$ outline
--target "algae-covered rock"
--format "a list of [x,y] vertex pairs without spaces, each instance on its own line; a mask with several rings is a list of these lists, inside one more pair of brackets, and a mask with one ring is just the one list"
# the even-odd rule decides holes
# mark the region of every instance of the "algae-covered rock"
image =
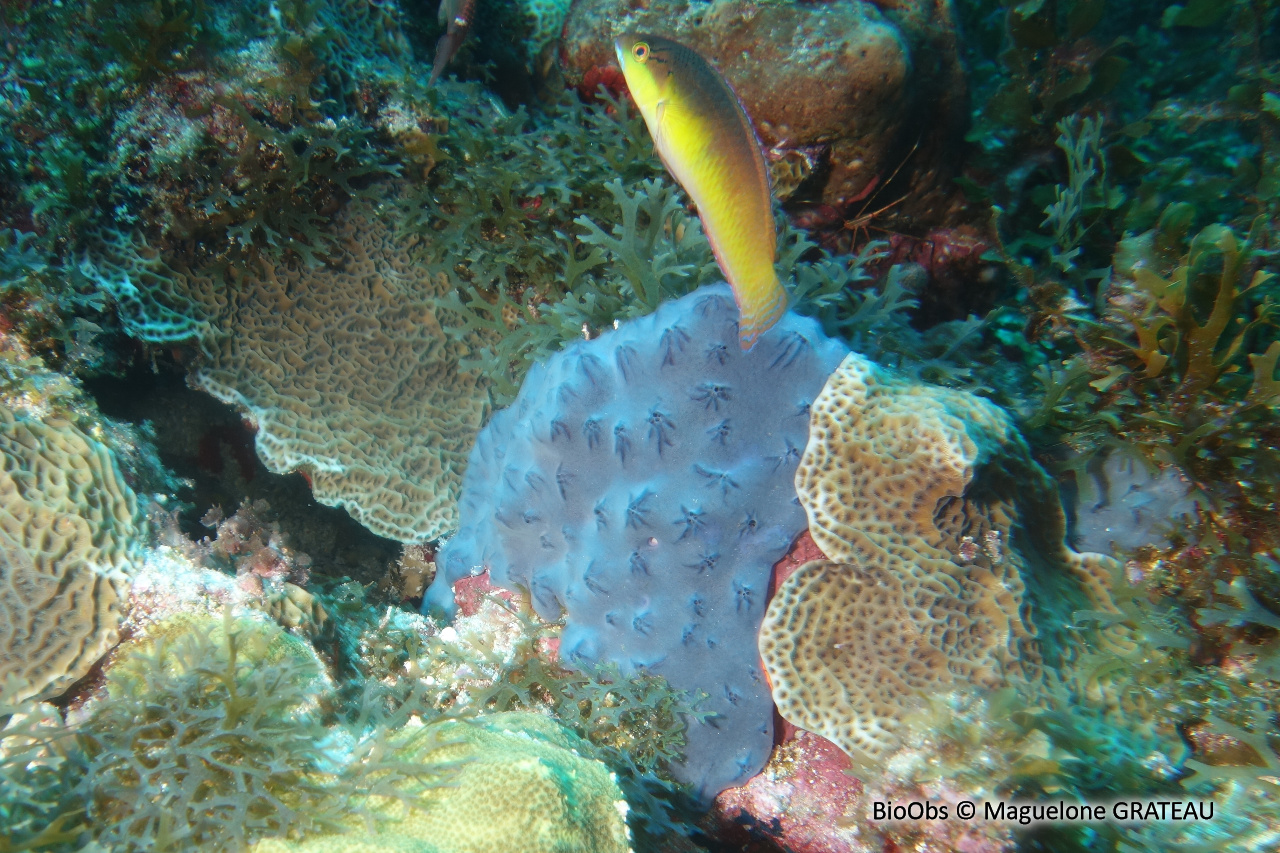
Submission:
[[257,838],[285,833],[302,834],[332,827],[338,815],[347,814],[355,791],[365,791],[368,784],[359,767],[344,769],[343,751],[336,748],[318,706],[329,685],[310,646],[270,623],[225,614],[221,616],[179,615],[147,625],[147,635],[124,645],[106,674],[106,693],[86,704],[77,732],[87,762],[80,788],[98,843],[118,851],[240,851]]
[[457,764],[457,771],[447,785],[426,790],[407,811],[399,811],[398,801],[391,803],[377,832],[369,833],[355,827],[352,833],[314,838],[300,843],[274,838],[255,844],[253,853],[381,853],[392,850],[408,853],[612,853],[630,850],[626,819],[627,806],[613,776],[604,765],[579,753],[589,745],[545,716],[531,713],[503,713],[468,721],[449,720],[434,724],[429,753],[411,758],[429,765]]
[[143,632],[123,642],[115,651],[106,675],[106,686],[110,696],[117,697],[124,693],[144,693],[148,676],[158,669],[169,677],[181,677],[196,668],[209,666],[207,656],[191,655],[183,646],[189,637],[198,637],[201,645],[234,650],[239,662],[246,665],[245,677],[261,666],[285,666],[309,677],[301,685],[321,691],[330,686],[323,664],[310,644],[276,624],[244,617],[235,618],[199,612],[180,612],[146,625]]
[[[950,2],[761,3],[756,0],[725,0],[711,4],[699,2],[637,3],[626,0],[581,0],[573,4],[565,21],[561,52],[567,80],[575,85],[597,78],[599,69],[614,66],[612,40],[627,31],[665,35],[686,44],[711,60],[738,93],[764,145],[791,170],[803,162],[802,180],[814,174],[824,203],[840,206],[862,198],[903,164],[905,153],[916,146],[914,161],[907,171],[913,188],[905,204],[922,214],[936,200],[931,190],[944,187],[966,118],[966,89]],[[777,174],[781,187],[800,183]]]

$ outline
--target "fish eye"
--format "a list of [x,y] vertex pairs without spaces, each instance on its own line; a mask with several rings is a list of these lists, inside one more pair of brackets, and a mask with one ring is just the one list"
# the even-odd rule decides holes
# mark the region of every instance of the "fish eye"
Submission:
[[637,61],[642,62],[646,61],[649,54],[649,46],[643,42],[638,42],[633,46],[632,51],[634,57]]

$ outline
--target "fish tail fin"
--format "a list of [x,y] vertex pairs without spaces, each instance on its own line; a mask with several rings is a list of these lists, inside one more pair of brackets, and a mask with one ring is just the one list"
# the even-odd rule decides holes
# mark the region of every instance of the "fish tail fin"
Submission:
[[738,302],[740,315],[739,324],[740,347],[744,351],[750,350],[759,338],[781,319],[788,306],[787,294],[770,266],[768,273],[769,277],[767,281],[741,292],[735,287],[734,292]]

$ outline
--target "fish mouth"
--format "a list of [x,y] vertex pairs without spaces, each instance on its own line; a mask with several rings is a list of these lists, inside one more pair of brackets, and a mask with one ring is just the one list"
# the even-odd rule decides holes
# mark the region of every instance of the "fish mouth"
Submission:
[[625,67],[624,59],[626,55],[627,50],[624,44],[624,37],[619,37],[614,41],[615,54],[617,58],[619,65]]

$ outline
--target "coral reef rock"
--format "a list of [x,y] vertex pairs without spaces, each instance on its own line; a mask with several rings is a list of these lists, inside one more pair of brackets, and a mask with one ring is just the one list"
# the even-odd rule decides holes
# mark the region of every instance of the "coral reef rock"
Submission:
[[796,486],[816,544],[832,559],[808,562],[782,582],[765,615],[758,644],[780,713],[790,722],[833,740],[864,768],[877,768],[899,746],[925,696],[1009,687],[1034,691],[1044,662],[1059,664],[1064,651],[1031,622],[1032,605],[1054,627],[1068,624],[1074,607],[1116,612],[1109,593],[1110,561],[1098,555],[1077,555],[1064,545],[1065,523],[1053,480],[1035,463],[1008,416],[989,402],[964,392],[921,384],[892,375],[856,354],[847,358],[813,405],[809,443],[796,473]]
[[42,418],[0,405],[0,682],[13,676],[25,683],[25,695],[47,697],[57,695],[82,676],[117,642],[121,601],[127,590],[126,572],[139,532],[136,499],[107,447],[62,416],[52,414]]
[[794,853],[864,853],[881,848],[862,842],[868,828],[860,825],[865,808],[862,785],[850,773],[849,760],[840,749],[828,741],[809,732],[798,731],[776,748],[764,771],[743,786],[725,791],[716,800],[716,817],[721,829],[732,838],[745,832],[774,839]]
[[881,853],[894,850],[959,851],[966,853],[1011,853],[1016,847],[1011,829],[1003,824],[961,820],[875,821],[871,805],[875,802],[931,801],[935,806],[945,805],[953,817],[958,800],[975,796],[975,789],[957,789],[953,783],[939,781],[923,786],[896,783],[868,789],[852,775],[851,761],[839,747],[810,732],[792,729],[775,750],[764,771],[741,787],[725,791],[716,799],[714,817],[723,836],[746,849],[782,849],[790,853]]
[[858,200],[896,171],[917,142],[916,161],[903,174],[912,174],[911,208],[931,205],[929,190],[947,182],[949,149],[953,151],[964,126],[966,110],[965,82],[948,0],[911,0],[905,3],[877,4],[855,0],[845,3],[761,3],[750,0],[727,0],[713,4],[685,1],[643,5],[622,0],[580,0],[573,5],[565,24],[561,55],[568,81],[576,85],[595,70],[615,64],[612,41],[626,31],[651,32],[679,40],[710,59],[726,77],[741,99],[775,165],[775,179],[782,188],[797,186],[814,172],[822,175],[822,201],[839,206]]
[[530,56],[536,57],[547,44],[555,41],[560,35],[565,19],[572,4],[572,0],[524,0],[516,5],[526,20],[530,29],[526,49]]
[[453,611],[452,582],[487,569],[496,586],[528,590],[535,608],[544,619],[567,618],[560,651],[566,662],[613,661],[627,674],[641,668],[666,677],[675,689],[706,692],[706,721],[691,721],[685,762],[676,771],[705,797],[746,780],[761,768],[770,752],[772,706],[754,648],[772,568],[804,526],[804,514],[796,502],[791,478],[808,434],[808,405],[847,350],[810,320],[790,313],[745,354],[738,346],[737,309],[727,285],[708,286],[594,340],[579,342],[531,370],[513,406],[498,412],[477,440],[463,486],[461,531],[438,553],[438,574],[423,605]]
[[257,424],[257,452],[269,469],[278,473],[301,471],[308,477],[318,502],[343,508],[375,534],[404,542],[424,542],[439,537],[457,524],[456,499],[466,455],[488,404],[487,385],[477,373],[458,368],[466,344],[447,339],[436,316],[437,302],[449,286],[414,255],[413,240],[397,238],[393,225],[362,208],[347,211],[334,225],[343,250],[325,266],[312,268],[300,263],[258,264],[232,282],[221,276],[158,270],[141,256],[122,251],[115,266],[99,268],[100,284],[117,298],[130,331],[144,340],[157,342],[199,338],[203,357],[191,376],[193,384],[236,406]]
[[516,711],[468,720],[447,720],[433,725],[436,747],[419,758],[428,765],[457,763],[457,772],[442,786],[428,789],[402,814],[398,799],[372,834],[361,828],[354,833],[316,838],[301,842],[271,839],[253,846],[254,853],[372,853],[383,851],[430,853],[630,853],[626,803],[607,766],[582,756],[588,745],[544,715]]

